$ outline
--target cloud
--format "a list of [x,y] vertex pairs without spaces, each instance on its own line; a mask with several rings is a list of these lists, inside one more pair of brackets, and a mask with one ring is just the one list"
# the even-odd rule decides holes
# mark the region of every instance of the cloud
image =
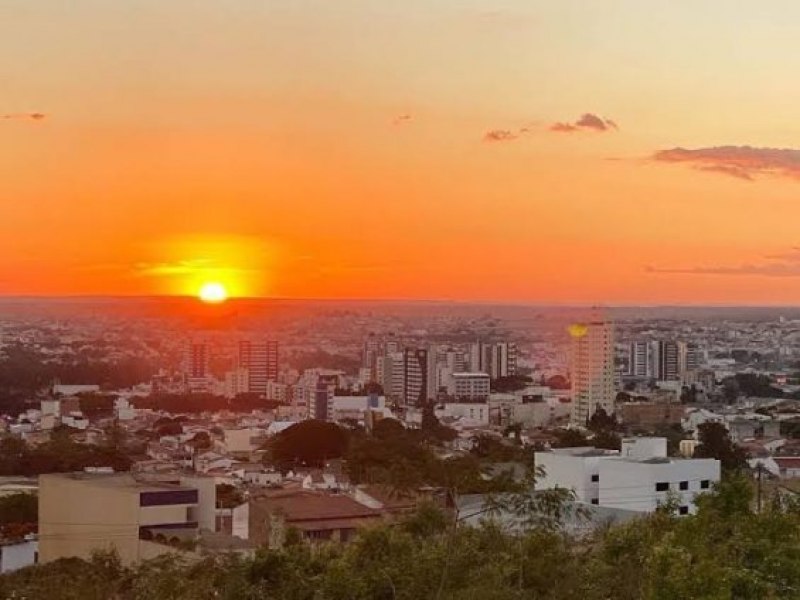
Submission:
[[511,130],[496,129],[488,131],[484,134],[483,139],[486,142],[501,142],[514,140],[520,137],[520,133],[511,131]]
[[42,113],[34,112],[29,113],[13,113],[0,115],[0,119],[9,120],[30,120],[37,121],[45,119],[46,115]]
[[408,122],[412,120],[412,115],[408,114],[401,114],[392,119],[392,125],[401,125]]
[[800,248],[796,247],[785,253],[764,256],[760,262],[731,265],[707,266],[683,268],[662,268],[651,266],[644,267],[646,272],[660,274],[718,275],[736,276],[743,275],[774,277],[800,277]]
[[592,113],[585,113],[580,118],[573,122],[556,122],[550,126],[550,131],[557,132],[568,133],[588,130],[602,132],[620,129],[614,120],[598,116]]
[[677,147],[656,152],[653,157],[656,161],[674,163],[685,163],[699,170],[719,173],[745,180],[752,180],[759,176],[768,175],[781,176],[800,179],[800,149],[741,146],[732,146],[728,145],[693,149]]

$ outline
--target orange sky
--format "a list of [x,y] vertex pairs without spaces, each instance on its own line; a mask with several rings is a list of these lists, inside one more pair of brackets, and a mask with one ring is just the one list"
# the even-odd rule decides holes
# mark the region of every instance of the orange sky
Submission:
[[[795,303],[800,301],[800,154],[790,150],[799,143],[800,3],[790,0],[734,5],[727,0],[609,1],[447,0],[402,2],[331,0],[76,0],[5,0],[0,9],[0,294],[118,294],[193,293],[206,280],[221,280],[238,296],[407,298],[596,303]],[[602,119],[594,126],[578,119],[587,112]]]

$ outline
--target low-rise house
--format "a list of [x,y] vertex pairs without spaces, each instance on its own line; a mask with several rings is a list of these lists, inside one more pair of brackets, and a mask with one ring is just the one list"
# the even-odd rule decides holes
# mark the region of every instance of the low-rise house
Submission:
[[271,492],[265,492],[251,497],[249,505],[249,534],[251,542],[257,545],[266,545],[271,548],[281,548],[290,529],[296,530],[303,539],[312,542],[329,541],[348,542],[360,527],[381,521],[383,517],[380,510],[366,506],[345,495],[305,490],[282,490]]

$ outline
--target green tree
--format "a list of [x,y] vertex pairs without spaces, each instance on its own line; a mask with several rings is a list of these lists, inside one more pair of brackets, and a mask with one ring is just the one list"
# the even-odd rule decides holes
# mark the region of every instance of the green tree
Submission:
[[694,458],[714,458],[720,461],[723,470],[730,471],[740,470],[747,466],[747,455],[743,450],[731,441],[727,429],[720,423],[711,422],[701,424],[698,428],[698,436],[699,444],[695,449]]

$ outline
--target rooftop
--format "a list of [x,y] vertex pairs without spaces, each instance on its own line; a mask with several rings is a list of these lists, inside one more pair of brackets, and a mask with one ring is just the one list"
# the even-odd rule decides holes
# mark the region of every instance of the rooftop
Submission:
[[130,473],[119,473],[76,472],[72,473],[62,473],[41,475],[40,478],[59,479],[67,479],[77,481],[81,481],[93,486],[108,488],[113,488],[132,491],[189,490],[194,488],[173,484],[148,481],[144,481],[134,478]]

